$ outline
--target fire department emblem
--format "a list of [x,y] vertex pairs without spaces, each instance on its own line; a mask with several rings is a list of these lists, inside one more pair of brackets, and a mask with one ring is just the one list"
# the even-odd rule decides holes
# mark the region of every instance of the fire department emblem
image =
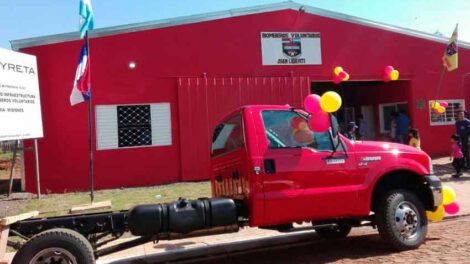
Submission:
[[282,39],[282,45],[283,53],[288,56],[291,57],[295,57],[300,55],[301,53],[301,41],[300,37],[285,37],[283,38]]

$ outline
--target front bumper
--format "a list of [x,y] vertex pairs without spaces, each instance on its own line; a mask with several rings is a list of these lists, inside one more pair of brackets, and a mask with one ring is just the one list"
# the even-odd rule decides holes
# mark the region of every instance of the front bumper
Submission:
[[430,195],[432,195],[431,200],[432,204],[431,205],[432,208],[435,208],[441,205],[442,205],[443,199],[442,184],[440,180],[437,176],[433,175],[427,175],[423,178],[425,178]]

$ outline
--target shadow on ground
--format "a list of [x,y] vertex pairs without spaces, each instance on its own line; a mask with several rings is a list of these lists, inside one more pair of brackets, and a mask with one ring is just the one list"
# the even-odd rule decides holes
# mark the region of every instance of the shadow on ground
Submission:
[[390,248],[383,244],[378,234],[365,235],[350,237],[346,239],[328,241],[322,240],[315,236],[314,241],[306,245],[296,246],[281,249],[277,248],[265,251],[248,252],[231,254],[214,258],[211,260],[204,259],[199,262],[190,262],[199,264],[206,263],[224,263],[228,264],[255,263],[259,264],[270,263],[328,263],[346,259],[351,260],[356,260],[368,258],[372,258],[382,256],[387,256],[394,253]]

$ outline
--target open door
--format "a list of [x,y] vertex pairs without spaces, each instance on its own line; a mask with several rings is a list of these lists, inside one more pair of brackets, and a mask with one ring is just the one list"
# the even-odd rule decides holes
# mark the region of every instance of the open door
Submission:
[[365,123],[367,124],[366,131],[367,131],[366,135],[365,140],[374,140],[375,138],[375,130],[374,115],[373,106],[371,105],[365,105],[361,107],[361,113],[363,114]]

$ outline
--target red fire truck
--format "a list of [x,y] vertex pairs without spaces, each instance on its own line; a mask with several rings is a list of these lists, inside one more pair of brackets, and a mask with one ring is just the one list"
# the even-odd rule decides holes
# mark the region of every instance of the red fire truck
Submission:
[[[326,238],[339,238],[347,236],[352,227],[369,226],[377,227],[382,239],[393,248],[400,250],[414,249],[422,245],[427,233],[426,210],[433,210],[442,203],[442,189],[440,179],[434,176],[430,157],[423,152],[405,145],[383,142],[351,141],[339,134],[336,119],[331,115],[331,127],[327,131],[319,133],[310,130],[308,126],[302,126],[302,135],[293,123],[308,122],[311,116],[302,110],[287,106],[255,105],[242,107],[228,116],[215,127],[212,139],[211,154],[212,158],[210,175],[213,197],[194,200],[180,199],[174,203],[138,205],[127,211],[98,213],[23,220],[11,226],[10,235],[23,238],[25,242],[9,244],[18,248],[13,263],[94,263],[95,258],[151,241],[238,231],[240,227],[247,226],[283,230],[293,229],[293,223],[311,223],[319,236]],[[131,232],[137,239],[106,247],[106,243],[119,237],[126,232]]]

